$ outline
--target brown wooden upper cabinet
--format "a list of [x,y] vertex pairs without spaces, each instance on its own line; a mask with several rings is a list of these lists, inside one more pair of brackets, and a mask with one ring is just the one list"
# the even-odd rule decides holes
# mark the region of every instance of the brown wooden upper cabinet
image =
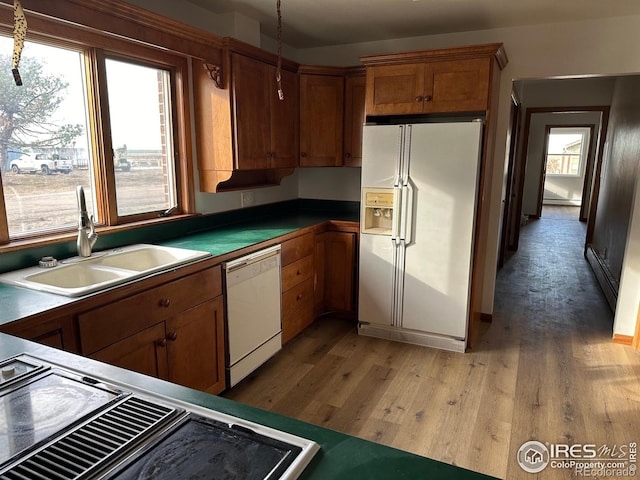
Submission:
[[471,112],[485,112],[489,107],[489,94],[493,71],[493,63],[496,58],[500,69],[507,63],[502,44],[485,45],[395,54],[364,56],[360,58],[366,66],[366,116]]
[[362,162],[362,137],[363,127],[365,120],[365,101],[366,79],[364,74],[357,75],[348,75],[345,79],[344,123],[343,154],[344,166],[361,166]]
[[279,100],[276,94],[276,67],[258,60],[234,52],[231,59],[232,75],[233,101],[235,105],[235,120],[236,168],[241,169],[260,169],[296,167],[298,151],[298,103],[299,91],[297,74],[282,69],[281,76],[285,96],[283,100]]
[[283,177],[291,174],[298,165],[299,145],[299,84],[297,72],[298,64],[284,59],[282,63],[281,77],[284,93],[284,100],[279,100],[276,91],[276,56],[257,48],[234,39],[226,38],[221,64],[212,64],[200,59],[192,59],[194,78],[195,122],[200,189],[207,192],[215,192],[279,184]]
[[302,73],[300,77],[300,152],[299,165],[308,167],[321,166],[341,166],[343,162],[342,157],[343,130],[344,88],[344,77],[336,75],[308,74]]

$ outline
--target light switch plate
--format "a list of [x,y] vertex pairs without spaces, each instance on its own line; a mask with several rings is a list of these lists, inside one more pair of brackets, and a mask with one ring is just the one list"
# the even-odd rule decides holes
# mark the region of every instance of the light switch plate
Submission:
[[244,191],[242,192],[241,193],[241,205],[243,208],[249,206],[251,206],[255,204],[255,195],[253,191]]

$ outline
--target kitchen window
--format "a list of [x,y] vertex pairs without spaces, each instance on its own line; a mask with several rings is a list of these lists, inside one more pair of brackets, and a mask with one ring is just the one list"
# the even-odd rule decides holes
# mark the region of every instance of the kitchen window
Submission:
[[31,33],[27,38],[19,68],[24,85],[17,87],[10,72],[13,40],[8,32],[0,31],[0,164],[3,192],[0,207],[0,245],[16,241],[31,243],[76,231],[78,218],[75,190],[78,184],[84,187],[89,211],[98,226],[104,229],[127,223],[157,221],[173,213],[189,213],[191,208],[187,158],[187,134],[185,126],[187,65],[184,58],[124,40],[106,39],[102,47],[99,35],[77,32],[77,37],[70,41],[75,32],[69,27],[70,38],[54,41]]
[[546,159],[546,176],[557,176],[578,177],[582,175],[584,168],[589,141],[590,129],[583,127],[579,128],[573,127],[552,127],[548,129]]

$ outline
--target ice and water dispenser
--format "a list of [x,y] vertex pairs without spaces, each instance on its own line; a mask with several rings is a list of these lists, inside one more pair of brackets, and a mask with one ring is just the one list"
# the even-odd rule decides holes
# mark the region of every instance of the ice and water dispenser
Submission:
[[365,233],[383,235],[391,235],[392,231],[394,210],[394,188],[364,188],[362,194],[361,232]]

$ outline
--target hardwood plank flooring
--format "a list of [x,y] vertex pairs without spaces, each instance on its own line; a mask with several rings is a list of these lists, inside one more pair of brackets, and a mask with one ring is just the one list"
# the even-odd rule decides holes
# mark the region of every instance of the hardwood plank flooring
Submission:
[[493,322],[485,326],[478,345],[464,354],[357,336],[355,323],[329,317],[318,320],[265,365],[224,395],[228,398],[500,478],[513,479],[576,479],[570,470],[547,469],[536,475],[523,472],[515,459],[518,448],[527,440],[555,443],[588,443],[618,445],[634,441],[640,443],[640,353],[611,341],[613,316],[582,253],[585,226],[577,221],[573,209],[564,213],[546,205],[542,218],[522,228],[519,252],[510,258],[498,275]]

